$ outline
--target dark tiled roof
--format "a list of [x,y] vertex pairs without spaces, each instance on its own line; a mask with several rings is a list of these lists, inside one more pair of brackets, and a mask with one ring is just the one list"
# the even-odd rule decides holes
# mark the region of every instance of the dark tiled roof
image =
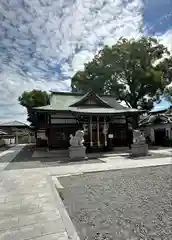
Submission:
[[22,126],[25,127],[23,126],[27,127],[28,125],[24,123],[17,121],[9,121],[11,122],[1,123],[0,122],[0,126],[5,126],[3,127],[7,126],[11,126],[20,127]]
[[9,134],[5,132],[1,130],[0,130],[0,135],[6,135]]
[[144,126],[154,124],[154,122],[158,120],[160,121],[159,123],[161,124],[172,123],[172,118],[165,114],[159,114],[155,115],[149,114],[148,116],[141,120],[140,120],[139,124],[140,126]]
[[[70,106],[74,104],[82,99],[84,95],[83,94],[73,93],[53,93],[53,100],[50,105],[39,107],[34,108],[34,109],[39,110],[43,110],[47,111],[51,110],[58,111],[68,111],[70,110]],[[99,96],[103,101],[116,110],[120,110],[131,111],[131,109],[129,108],[127,108],[119,104],[115,98],[116,97],[110,96],[105,95],[103,96]],[[137,111],[139,111],[135,109],[135,113]]]
[[67,111],[69,110],[69,106],[75,103],[75,102],[80,100],[82,96],[80,95],[76,95],[66,94],[62,95],[64,94],[56,94],[54,95],[53,93],[53,102],[49,105],[41,107],[34,108],[34,109],[47,110],[55,110],[59,111],[63,110],[61,111],[67,110]]
[[168,108],[170,109],[166,110],[165,114],[170,115],[172,116],[172,108]]

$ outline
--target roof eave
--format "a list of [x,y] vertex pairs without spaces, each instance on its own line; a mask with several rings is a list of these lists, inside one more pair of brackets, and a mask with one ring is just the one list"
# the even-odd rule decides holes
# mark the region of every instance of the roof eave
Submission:
[[[74,113],[84,114],[91,115],[122,115],[120,114],[127,115],[133,115],[138,114],[136,115],[140,114],[140,110],[131,111],[123,110],[116,110],[115,112],[115,108],[113,112],[108,112],[108,110],[105,112],[93,112],[95,111],[90,112],[86,110],[79,111],[79,109],[71,107],[69,110]],[[110,109],[112,109],[111,107]]]
[[59,109],[35,109],[36,112],[69,112],[69,110],[65,109],[57,110]]

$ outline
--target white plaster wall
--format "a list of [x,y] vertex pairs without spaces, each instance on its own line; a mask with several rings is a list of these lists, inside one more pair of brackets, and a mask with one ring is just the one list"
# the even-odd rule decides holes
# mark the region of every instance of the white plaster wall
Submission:
[[150,138],[152,142],[155,142],[155,139],[154,128],[150,127]]
[[157,124],[152,126],[154,130],[155,129],[163,129],[166,128],[164,129],[171,128],[172,126],[172,124]]
[[155,140],[155,137],[154,130],[159,129],[166,129],[167,134],[170,139],[172,139],[172,124],[159,124],[157,125],[149,126],[144,128],[144,130],[145,136],[149,136],[152,142],[156,141]]
[[55,105],[56,103],[56,101],[57,97],[55,95],[51,95],[50,100],[50,105]]
[[69,111],[69,113],[57,114],[53,114],[51,115],[51,119],[61,119],[70,118],[71,120],[71,118],[74,119],[75,119],[75,115],[74,117]]

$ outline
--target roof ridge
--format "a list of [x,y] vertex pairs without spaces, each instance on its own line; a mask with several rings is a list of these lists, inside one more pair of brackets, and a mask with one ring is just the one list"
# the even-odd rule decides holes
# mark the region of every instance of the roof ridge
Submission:
[[60,95],[69,95],[76,96],[74,95],[78,96],[76,95],[80,96],[83,96],[84,94],[84,93],[70,92],[63,92],[49,91],[53,94]]
[[[79,96],[83,96],[90,92],[89,90],[87,93],[72,92],[59,92],[51,90],[50,92],[53,94],[55,94],[59,95],[57,94],[62,95],[69,95],[76,96],[74,95]],[[116,96],[115,95],[101,94],[95,92],[95,94],[99,96],[100,97],[109,97],[116,98]]]

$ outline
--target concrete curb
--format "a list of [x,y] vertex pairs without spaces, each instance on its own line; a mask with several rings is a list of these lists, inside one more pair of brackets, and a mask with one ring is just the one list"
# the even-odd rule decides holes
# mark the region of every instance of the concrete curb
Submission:
[[[58,179],[54,180],[56,181],[53,180],[54,176],[48,176],[48,180],[50,184],[55,201],[55,203],[62,219],[64,226],[68,236],[68,239],[73,240],[80,240],[80,239],[75,228],[71,219],[69,216],[67,211],[64,205],[56,188],[56,186]],[[59,183],[58,185],[60,186],[61,184]]]

